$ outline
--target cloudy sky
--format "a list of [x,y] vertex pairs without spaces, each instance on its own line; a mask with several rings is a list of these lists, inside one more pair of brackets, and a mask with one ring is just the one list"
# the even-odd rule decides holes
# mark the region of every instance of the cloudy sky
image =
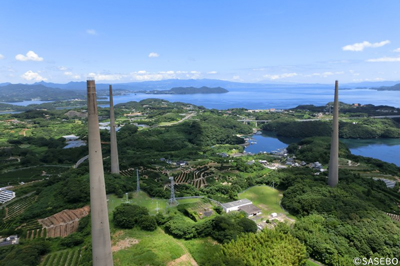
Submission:
[[82,81],[91,76],[98,81],[118,83],[123,82],[172,79],[199,79],[206,78],[245,82],[264,82],[332,83],[336,79],[345,82],[400,80],[400,50],[399,17],[400,4],[399,0],[305,1],[205,0],[201,1],[187,0],[77,1],[45,1],[5,0],[0,2],[0,82],[29,83],[40,81],[65,83],[71,81]]

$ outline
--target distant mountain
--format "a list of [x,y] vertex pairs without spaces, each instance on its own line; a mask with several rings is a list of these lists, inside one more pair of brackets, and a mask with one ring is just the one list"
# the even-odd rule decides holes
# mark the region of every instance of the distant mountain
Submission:
[[158,90],[144,91],[140,91],[138,92],[143,92],[149,94],[205,94],[222,93],[226,93],[229,91],[225,89],[220,87],[218,87],[212,88],[203,86],[203,87],[198,88],[192,87],[175,87],[169,90]]
[[10,84],[12,83],[7,82],[5,83],[0,83],[0,87],[3,86],[5,86]]
[[51,101],[73,99],[78,98],[82,99],[82,98],[86,97],[84,93],[76,91],[68,90],[63,90],[55,88],[51,88],[41,85],[36,85],[14,84],[8,84],[0,87],[0,102],[16,102],[30,100],[34,100]]

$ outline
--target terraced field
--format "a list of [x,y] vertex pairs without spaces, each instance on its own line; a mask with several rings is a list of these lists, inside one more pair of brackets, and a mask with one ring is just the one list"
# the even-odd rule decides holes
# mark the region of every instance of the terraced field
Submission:
[[82,250],[81,248],[76,248],[72,249],[69,249],[51,253],[47,255],[43,258],[43,260],[40,265],[41,266],[74,266],[79,265],[79,261],[81,256]]

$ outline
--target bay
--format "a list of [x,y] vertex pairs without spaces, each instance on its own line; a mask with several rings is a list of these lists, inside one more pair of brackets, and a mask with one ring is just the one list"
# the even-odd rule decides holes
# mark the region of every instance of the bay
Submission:
[[[400,139],[339,139],[348,146],[352,154],[379,159],[386,162],[393,163],[400,167]],[[285,148],[290,144],[298,142],[300,139],[292,138],[286,138],[278,137],[272,133],[265,133],[265,132],[260,135],[252,135],[253,143],[245,148],[246,152],[256,153],[263,152],[270,152]]]

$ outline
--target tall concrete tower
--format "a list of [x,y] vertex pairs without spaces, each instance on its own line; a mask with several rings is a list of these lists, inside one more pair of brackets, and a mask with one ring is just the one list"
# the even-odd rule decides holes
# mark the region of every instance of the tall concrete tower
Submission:
[[115,117],[114,113],[113,102],[112,85],[109,86],[110,106],[110,135],[111,161],[111,173],[114,173],[118,174],[120,173],[119,164],[118,154],[117,141],[116,134]]
[[103,164],[98,117],[96,97],[95,80],[88,80],[87,83],[88,128],[89,156],[90,191],[91,215],[92,250],[93,265],[100,266],[113,266],[113,261],[111,247],[110,233],[105,186]]
[[337,185],[338,181],[338,164],[339,142],[339,126],[338,119],[339,115],[338,90],[338,81],[336,81],[335,84],[334,108],[333,113],[333,120],[332,133],[331,146],[330,157],[329,170],[328,183],[331,187],[335,187]]

